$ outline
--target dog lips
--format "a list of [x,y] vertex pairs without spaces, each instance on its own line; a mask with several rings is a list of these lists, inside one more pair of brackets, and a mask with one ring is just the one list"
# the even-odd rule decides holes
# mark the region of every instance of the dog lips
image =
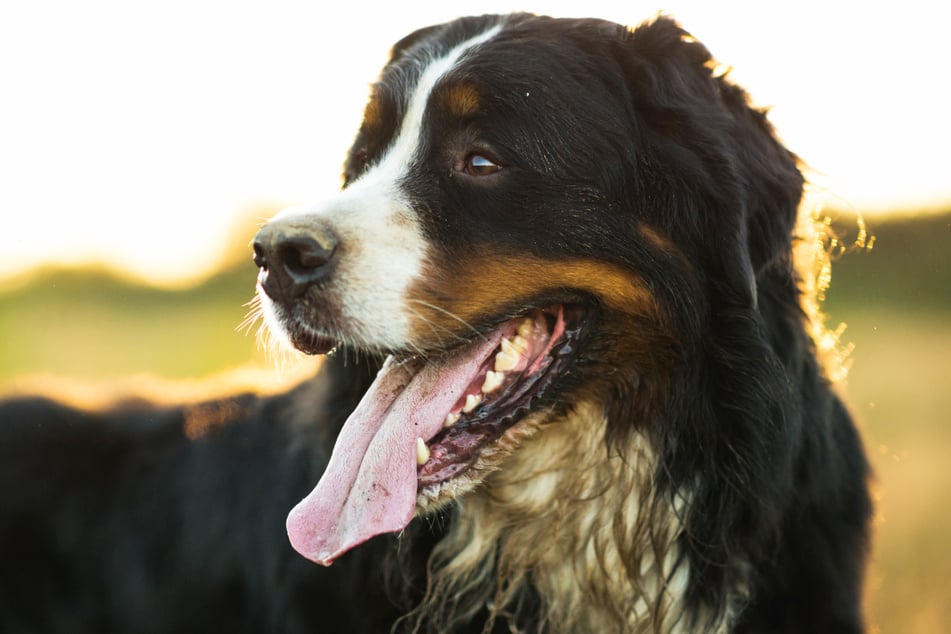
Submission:
[[342,428],[325,471],[315,489],[291,511],[287,519],[288,536],[295,550],[318,564],[328,565],[345,552],[375,536],[400,531],[411,521],[415,510],[417,493],[416,445],[418,437],[428,442],[440,431],[447,414],[469,385],[487,357],[499,346],[502,334],[497,332],[443,358],[428,361],[421,367],[412,360],[400,364],[389,358],[361,401]]

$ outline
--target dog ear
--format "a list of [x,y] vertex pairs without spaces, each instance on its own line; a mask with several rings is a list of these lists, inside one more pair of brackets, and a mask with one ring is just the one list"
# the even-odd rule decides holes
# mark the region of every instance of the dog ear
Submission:
[[696,327],[679,333],[690,342],[689,367],[684,367],[670,396],[669,437],[691,440],[663,448],[664,464],[659,477],[672,491],[691,490],[692,499],[685,529],[692,589],[714,606],[722,606],[725,596],[710,595],[727,586],[725,577],[739,554],[768,549],[772,531],[778,525],[779,501],[789,498],[793,471],[790,432],[802,423],[794,404],[798,387],[785,372],[807,357],[807,337],[802,327],[792,260],[792,239],[803,183],[795,157],[782,146],[763,113],[751,107],[746,93],[719,74],[710,52],[673,21],[663,18],[622,34],[622,65],[636,131],[638,178],[642,189],[633,199],[650,207],[648,221],[667,232],[693,264],[702,288],[701,295],[682,298],[681,306],[697,305]]
[[693,245],[705,269],[715,268],[745,303],[756,305],[756,278],[770,265],[790,266],[792,254],[792,237],[804,183],[795,156],[780,143],[764,112],[751,107],[746,93],[727,79],[707,49],[674,21],[663,17],[622,33],[621,62],[639,135],[638,163],[650,182],[659,182],[666,192],[676,192],[676,202],[661,210],[664,217],[656,219],[664,229],[691,231],[678,242]]

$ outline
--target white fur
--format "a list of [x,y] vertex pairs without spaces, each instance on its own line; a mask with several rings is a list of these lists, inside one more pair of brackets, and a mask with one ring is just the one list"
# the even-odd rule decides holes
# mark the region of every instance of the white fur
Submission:
[[[426,122],[427,104],[436,85],[458,62],[467,51],[493,37],[502,27],[497,26],[455,47],[442,57],[429,60],[415,87],[397,136],[383,157],[354,182],[329,201],[318,205],[285,209],[270,222],[321,223],[335,233],[339,241],[336,268],[327,289],[337,300],[348,332],[343,333],[351,343],[368,348],[390,349],[411,346],[410,336],[414,313],[405,300],[408,288],[418,279],[426,257],[427,245],[411,200],[401,186],[402,181],[419,157],[419,141]],[[262,295],[265,307],[270,301]],[[265,310],[265,315],[273,315],[274,311]]]
[[[603,445],[607,422],[601,409],[592,402],[582,401],[563,418],[548,419],[549,414],[542,411],[508,431],[499,444],[500,464],[490,456],[474,468],[483,471],[479,487],[459,501],[452,530],[438,546],[429,570],[432,576],[425,601],[415,616],[423,622],[433,620],[446,631],[486,605],[502,614],[518,601],[521,589],[534,585],[543,602],[541,615],[549,632],[686,632],[689,621],[685,597],[690,565],[680,557],[677,541],[684,528],[682,522],[686,493],[672,503],[653,499],[656,458],[645,437],[638,434],[610,454]],[[727,630],[730,615],[714,621],[715,616],[699,614],[698,621],[717,633]],[[458,604],[455,614],[445,607]]]

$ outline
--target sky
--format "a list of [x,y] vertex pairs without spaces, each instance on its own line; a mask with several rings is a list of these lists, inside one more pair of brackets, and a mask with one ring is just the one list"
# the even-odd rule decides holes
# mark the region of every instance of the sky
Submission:
[[233,246],[235,221],[324,197],[339,188],[342,159],[358,126],[369,86],[385,61],[391,44],[414,29],[464,14],[523,10],[561,16],[593,16],[634,25],[662,12],[675,18],[732,70],[731,77],[747,88],[757,106],[768,107],[780,136],[810,167],[810,178],[827,207],[874,213],[951,207],[951,83],[947,79],[951,50],[946,41],[950,11],[937,2],[855,3],[800,0],[794,3],[681,1],[668,3],[600,1],[503,2],[491,0],[465,5],[428,1],[384,4],[296,2],[278,0],[48,1],[0,3],[0,280],[44,263],[102,263],[158,283],[175,284],[205,274]]

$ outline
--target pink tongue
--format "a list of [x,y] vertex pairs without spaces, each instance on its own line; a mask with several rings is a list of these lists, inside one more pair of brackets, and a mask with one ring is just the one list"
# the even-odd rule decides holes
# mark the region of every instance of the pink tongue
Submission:
[[389,359],[341,430],[324,474],[314,490],[291,511],[287,519],[287,529],[291,544],[300,554],[322,565],[329,565],[343,553],[377,535],[400,531],[411,521],[415,510],[417,489],[416,438],[428,441],[441,429],[446,416],[472,382],[485,360],[500,343],[502,332],[497,330],[489,339],[472,344],[447,358],[428,362],[414,376],[415,363],[398,364]]

